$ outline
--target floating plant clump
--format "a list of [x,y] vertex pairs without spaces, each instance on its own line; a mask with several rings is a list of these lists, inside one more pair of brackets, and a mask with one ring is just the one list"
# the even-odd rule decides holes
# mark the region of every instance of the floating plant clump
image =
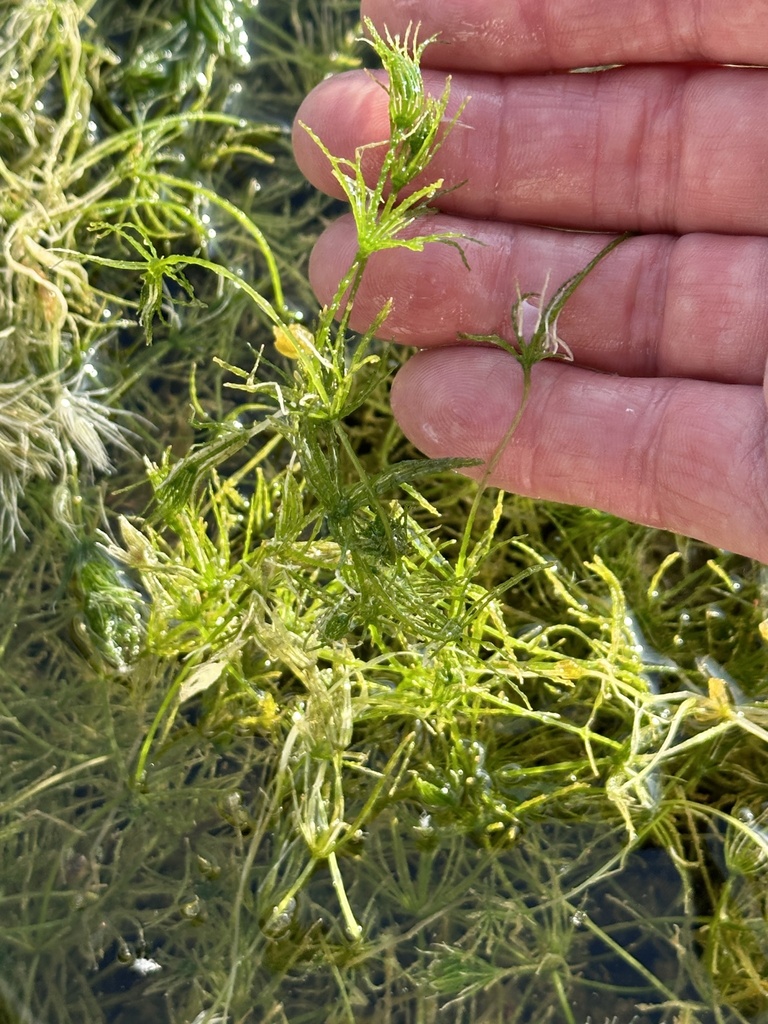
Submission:
[[[353,0],[148,0],[136,5],[110,0],[17,1],[8,9],[0,58],[0,224],[0,525],[4,612],[0,644],[0,1021],[57,1023],[386,1022],[732,1024],[768,1020],[768,618],[763,570],[744,559],[595,513],[499,494],[455,472],[465,461],[424,459],[410,448],[388,414],[388,383],[402,356],[377,340],[389,304],[363,336],[348,327],[367,260],[383,248],[465,244],[460,236],[435,234],[429,214],[444,185],[429,178],[429,163],[450,129],[448,94],[426,95],[417,66],[427,41],[415,29],[393,39],[359,27]],[[286,129],[304,93],[331,71],[379,61],[389,73],[390,139],[377,182],[365,181],[361,161],[326,154],[358,224],[359,252],[328,308],[318,311],[305,278],[309,249],[334,207],[302,182],[290,156]],[[515,346],[493,337],[525,371],[525,402],[538,401],[533,362],[563,354],[556,317],[593,262],[526,318],[524,294],[512,312]]]

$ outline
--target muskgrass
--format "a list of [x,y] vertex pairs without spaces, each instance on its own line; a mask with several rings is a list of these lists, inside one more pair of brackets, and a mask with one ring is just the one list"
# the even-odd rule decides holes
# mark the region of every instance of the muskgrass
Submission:
[[[421,90],[418,32],[359,46],[351,1],[195,2],[10,4],[0,59],[3,279],[0,294],[0,475],[4,597],[0,702],[0,1021],[213,1021],[758,1021],[768,1006],[766,606],[761,569],[741,558],[596,514],[497,494],[456,474],[459,460],[426,461],[410,450],[387,414],[387,383],[400,357],[374,340],[388,307],[361,338],[347,324],[369,255],[388,246],[462,245],[462,239],[432,234],[427,214],[442,183],[404,193],[443,141],[447,93],[432,99]],[[317,312],[303,274],[308,250],[331,206],[302,184],[289,159],[285,130],[303,92],[322,77],[374,55],[389,70],[391,139],[379,182],[365,184],[359,162],[330,158],[357,218],[360,251],[330,308]],[[558,354],[556,318],[580,275],[556,289],[529,339],[514,308],[515,346],[507,346],[529,377],[531,362]]]

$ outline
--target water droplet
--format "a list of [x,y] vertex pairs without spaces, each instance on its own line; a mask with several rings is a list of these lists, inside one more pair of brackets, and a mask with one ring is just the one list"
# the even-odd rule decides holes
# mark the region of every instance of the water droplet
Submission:
[[196,895],[189,901],[181,906],[181,912],[182,916],[191,919],[199,916],[201,908],[201,902],[199,897]]
[[117,961],[123,964],[130,963],[133,959],[133,954],[127,943],[123,939],[118,939],[118,946],[116,956]]
[[437,443],[440,439],[440,433],[428,420],[421,423],[422,434],[430,441]]

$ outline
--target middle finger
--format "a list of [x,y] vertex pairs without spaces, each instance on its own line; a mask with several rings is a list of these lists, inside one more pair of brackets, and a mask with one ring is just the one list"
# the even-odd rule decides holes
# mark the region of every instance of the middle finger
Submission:
[[[680,237],[654,234],[630,238],[600,263],[580,285],[561,314],[557,330],[582,365],[627,376],[682,376],[727,383],[760,383],[768,353],[768,245],[763,238],[694,233]],[[423,347],[457,343],[460,333],[499,334],[512,340],[510,309],[520,292],[541,292],[548,281],[545,297],[590,261],[610,237],[437,215],[429,221],[428,231],[458,231],[475,240],[463,242],[469,271],[453,246],[429,243],[420,254],[399,248],[376,254],[371,259],[355,301],[351,325],[364,331],[390,297],[394,308],[378,333],[385,339]],[[353,220],[348,215],[331,225],[318,241],[310,262],[310,279],[320,300],[328,303],[355,254],[357,243]]]

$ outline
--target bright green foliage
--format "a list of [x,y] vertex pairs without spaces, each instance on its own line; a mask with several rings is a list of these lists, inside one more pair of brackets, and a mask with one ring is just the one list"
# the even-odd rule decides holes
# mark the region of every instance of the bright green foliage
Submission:
[[[377,182],[364,180],[361,161],[329,157],[356,216],[361,250],[332,304],[311,323],[305,255],[329,208],[299,182],[282,131],[303,92],[327,73],[359,62],[351,2],[206,0],[43,4],[22,0],[7,21],[0,100],[20,127],[0,130],[5,275],[0,299],[3,537],[29,535],[3,554],[4,617],[0,630],[0,1021],[339,1022],[756,1022],[768,1004],[766,777],[768,626],[762,569],[736,557],[596,514],[492,493],[456,473],[460,460],[423,460],[399,435],[387,411],[387,382],[400,357],[375,340],[388,306],[362,338],[348,331],[349,313],[369,256],[384,247],[462,242],[420,229],[443,183],[400,194],[443,142],[449,94],[426,96],[416,65],[425,45],[412,29],[403,39],[367,34],[386,71],[392,137]],[[524,367],[557,354],[556,316],[594,262],[554,291],[531,338],[523,337],[520,301],[511,313],[517,346],[503,345]],[[264,124],[242,118],[256,103]],[[291,360],[273,347],[274,325]]]

